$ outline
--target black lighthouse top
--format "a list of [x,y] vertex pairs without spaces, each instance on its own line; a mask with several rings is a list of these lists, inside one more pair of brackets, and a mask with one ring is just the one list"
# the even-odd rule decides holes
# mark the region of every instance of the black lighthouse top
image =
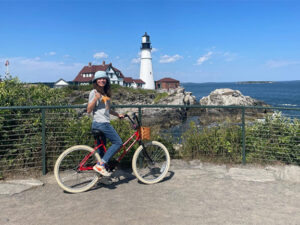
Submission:
[[145,33],[142,37],[142,42],[141,49],[152,49],[150,39],[150,37],[147,33],[146,31]]

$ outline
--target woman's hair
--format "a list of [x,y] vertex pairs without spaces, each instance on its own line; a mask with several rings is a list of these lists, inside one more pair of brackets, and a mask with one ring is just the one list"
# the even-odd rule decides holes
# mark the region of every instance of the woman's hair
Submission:
[[94,90],[95,88],[101,95],[105,95],[109,97],[111,97],[111,90],[110,83],[108,79],[106,79],[107,81],[104,87],[102,87],[98,86],[96,79],[93,83]]

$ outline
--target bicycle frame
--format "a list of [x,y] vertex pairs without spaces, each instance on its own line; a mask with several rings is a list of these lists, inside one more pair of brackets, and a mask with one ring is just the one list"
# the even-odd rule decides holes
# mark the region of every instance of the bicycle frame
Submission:
[[[120,152],[121,149],[123,149],[123,153],[117,158],[117,162],[120,162],[129,151],[136,142],[139,141],[139,144],[143,146],[143,152],[148,160],[152,163],[154,163],[150,156],[148,154],[146,150],[145,151],[145,146],[143,142],[142,141],[139,128],[141,127],[141,124],[134,112],[133,117],[134,115],[133,120],[126,114],[125,113],[125,117],[129,117],[128,118],[132,124],[134,129],[136,130],[123,144],[121,148],[117,151]],[[85,157],[80,163],[78,169],[80,171],[93,170],[93,167],[84,167],[84,165],[90,156],[98,149],[102,147],[104,150],[105,153],[107,151],[103,141],[104,140],[100,139],[100,143],[98,146],[98,141],[99,140],[95,139],[95,144],[94,151],[93,151],[86,156]],[[126,148],[126,147],[128,144],[132,139],[134,139],[132,143]],[[136,120],[137,124],[133,121],[134,120]],[[135,136],[135,140],[134,138]]]
[[[140,130],[136,130],[123,144],[121,148],[117,151],[120,152],[122,148],[123,149],[123,153],[117,158],[117,161],[120,162],[129,151],[136,142],[138,141],[143,145],[139,131]],[[105,153],[107,150],[102,139],[100,139],[100,143],[101,144],[97,145],[97,140],[95,140],[95,144],[94,151],[85,156],[83,160],[81,161],[79,165],[78,170],[81,171],[93,170],[93,167],[84,167],[84,165],[90,156],[98,149],[102,147],[104,150]],[[126,147],[128,144],[132,139],[134,139],[132,143],[126,148]],[[134,138],[135,136],[135,140]]]
[[[135,133],[131,135],[131,138],[130,136],[124,144],[123,142],[123,144],[119,151],[122,149],[123,149],[123,153],[118,157],[117,161],[120,162],[124,157],[127,153],[137,141],[139,141],[141,145],[142,143],[140,135],[139,130],[138,130],[134,132]],[[136,137],[134,141],[130,144],[130,145],[126,150],[126,147],[130,140],[131,140],[135,137]]]

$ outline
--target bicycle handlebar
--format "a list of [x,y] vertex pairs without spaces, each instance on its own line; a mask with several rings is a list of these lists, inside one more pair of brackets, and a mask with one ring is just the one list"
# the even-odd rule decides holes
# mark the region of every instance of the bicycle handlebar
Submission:
[[[124,117],[127,117],[130,121],[132,124],[134,129],[138,129],[140,126],[140,122],[137,116],[136,117],[136,113],[133,113],[133,119],[127,114],[124,115]],[[137,123],[134,122],[135,119]]]

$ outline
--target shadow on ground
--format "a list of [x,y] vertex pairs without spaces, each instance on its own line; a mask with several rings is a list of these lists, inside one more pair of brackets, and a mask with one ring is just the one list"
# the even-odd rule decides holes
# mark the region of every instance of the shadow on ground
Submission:
[[[138,178],[133,175],[131,170],[117,170],[119,171],[115,171],[110,178],[101,178],[97,184],[91,189],[88,191],[98,190],[96,189],[102,188],[115,189],[120,185],[128,183],[133,180]],[[173,171],[169,171],[166,177],[161,181],[159,183],[165,182],[169,180],[173,177],[175,173]],[[138,183],[146,185],[146,184],[142,183],[144,182],[138,181]]]

